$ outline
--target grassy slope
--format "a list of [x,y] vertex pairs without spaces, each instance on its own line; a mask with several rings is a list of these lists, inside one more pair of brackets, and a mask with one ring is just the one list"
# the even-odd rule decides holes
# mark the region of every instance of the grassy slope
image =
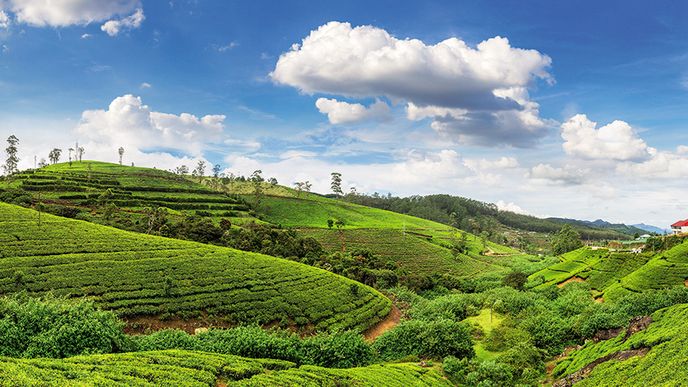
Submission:
[[[499,326],[504,319],[502,315],[489,309],[482,309],[478,315],[469,317],[464,320],[469,323],[478,325],[482,328],[484,336],[487,336],[494,328]],[[481,340],[477,340],[474,345],[475,352],[477,357],[482,360],[492,360],[502,354],[502,352],[495,352],[487,350],[484,346]]]
[[576,277],[583,279],[590,285],[596,296],[605,294],[609,288],[615,286],[622,277],[641,267],[651,259],[652,255],[613,252],[606,249],[599,249],[595,250],[585,247],[559,256],[559,262],[535,273],[530,276],[531,280],[544,280],[542,287],[559,284],[571,278]]
[[596,343],[590,342],[561,361],[554,370],[555,377],[561,378],[582,368],[599,358],[621,351],[649,347],[650,351],[644,356],[637,356],[624,360],[610,360],[595,367],[587,378],[575,386],[604,386],[637,385],[653,386],[658,385],[688,385],[688,304],[680,304],[652,313],[653,323],[645,330],[634,334],[624,341],[624,333],[613,339]]
[[0,385],[40,386],[49,385],[71,386],[100,385],[125,385],[145,386],[168,385],[201,386],[230,385],[252,385],[273,386],[310,385],[314,386],[329,385],[450,385],[442,377],[440,372],[410,364],[390,364],[348,369],[329,369],[311,366],[297,367],[291,362],[262,359],[250,359],[234,356],[189,351],[170,350],[149,352],[82,356],[64,359],[22,359],[0,358]]
[[89,221],[103,221],[97,215],[102,209],[98,203],[98,198],[105,190],[110,189],[114,192],[115,196],[112,200],[132,221],[143,220],[144,215],[139,212],[146,207],[169,207],[172,216],[188,213],[193,213],[197,210],[209,211],[215,218],[226,217],[236,224],[254,219],[247,214],[248,208],[240,199],[229,196],[184,177],[165,171],[149,168],[133,167],[94,161],[84,161],[71,164],[65,163],[51,165],[34,171],[24,172],[14,176],[10,183],[0,183],[0,187],[20,187],[32,193],[35,198],[40,192],[42,202],[73,205],[88,209],[87,215]]
[[[494,273],[505,273],[511,268],[527,269],[537,264],[537,258],[518,253],[516,250],[487,241],[485,248],[498,255],[492,256],[482,255],[483,243],[478,237],[465,232],[468,254],[453,255],[449,247],[461,239],[461,231],[439,223],[393,212],[359,205],[304,192],[300,193],[287,187],[263,184],[264,195],[259,208],[264,220],[274,224],[297,228],[305,235],[313,237],[331,251],[341,251],[343,245],[348,250],[365,248],[380,256],[393,260],[410,272],[419,274],[448,273],[464,277]],[[232,182],[226,187],[230,192],[242,195],[249,201],[254,200],[252,183]],[[340,231],[328,228],[327,220],[342,220],[345,224]]]
[[[0,203],[0,294],[25,290],[32,294],[52,291],[58,294],[93,297],[99,305],[123,316],[146,315],[158,316],[166,314],[195,317],[203,313],[230,323],[249,322],[265,323],[280,321],[285,324],[312,325],[323,331],[347,328],[362,331],[374,324],[388,313],[391,306],[389,300],[373,289],[323,270],[282,259],[220,247],[129,232],[76,220],[67,219],[43,214],[41,226],[37,222],[38,212],[29,209]],[[360,288],[356,297],[351,290],[352,285]]]

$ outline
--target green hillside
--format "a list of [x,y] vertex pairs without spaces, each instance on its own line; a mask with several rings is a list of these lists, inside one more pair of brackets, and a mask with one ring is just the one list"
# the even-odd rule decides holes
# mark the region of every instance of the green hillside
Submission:
[[232,385],[251,386],[281,386],[364,385],[450,385],[438,370],[405,363],[378,365],[348,369],[331,369],[313,366],[298,366],[286,361],[244,358],[236,356],[177,350],[102,355],[79,356],[65,359],[24,359],[0,358],[0,385],[38,386],[51,385],[69,386],[104,385],[157,386],[161,385],[206,386]]
[[656,254],[646,252],[637,254],[628,252],[615,252],[608,249],[593,249],[586,247],[567,253],[559,257],[559,262],[529,276],[529,280],[538,288],[542,288],[552,285],[561,285],[570,281],[584,281],[590,286],[595,297],[602,297],[606,300],[618,298],[624,294],[635,293],[653,289],[663,289],[676,286],[682,286],[688,278],[688,241],[666,251]]
[[[489,241],[440,223],[394,212],[368,207],[307,192],[300,192],[286,187],[263,184],[260,204],[256,210],[266,222],[297,228],[303,235],[315,238],[329,251],[354,251],[358,249],[366,249],[377,255],[393,261],[402,269],[410,273],[427,275],[438,274],[449,274],[464,278],[479,275],[503,275],[512,269],[529,270],[538,265],[540,259],[520,253],[516,250]],[[255,201],[255,189],[252,183],[234,181],[225,186],[226,191],[241,195],[248,202]],[[463,252],[457,252],[456,246],[463,246]],[[336,221],[344,222],[337,227]],[[328,225],[328,220],[333,222],[332,226]]]
[[[197,179],[160,170],[89,161],[58,164],[14,175],[9,182],[0,183],[9,199],[26,192],[34,205],[39,202],[51,213],[140,232],[150,232],[150,208],[165,208],[169,227],[155,227],[154,233],[207,242],[195,236],[195,230],[172,230],[178,225],[191,224],[187,216],[195,216],[194,224],[203,226],[202,220],[207,219],[217,226],[223,218],[230,221],[233,229],[254,222],[296,228],[302,237],[313,237],[329,252],[367,250],[387,261],[394,262],[400,275],[427,276],[446,273],[460,279],[488,275],[500,277],[515,269],[530,273],[542,267],[541,260],[440,223],[384,210],[372,208],[264,182],[260,185],[261,195],[255,196],[255,183],[213,178]],[[212,243],[218,243],[223,230],[219,231]],[[328,222],[342,221],[331,228]]]
[[628,336],[622,331],[616,338],[598,342],[588,342],[581,348],[576,350],[559,362],[553,372],[554,377],[561,379],[578,371],[584,378],[575,386],[599,386],[642,385],[646,386],[669,385],[676,386],[688,384],[688,368],[685,363],[688,358],[688,304],[680,304],[657,311],[651,315],[653,322],[646,329]]
[[39,213],[31,209],[0,203],[0,293],[7,294],[22,291],[35,295],[50,291],[59,295],[84,296],[92,297],[98,305],[126,318],[147,316],[155,320],[163,319],[194,318],[224,324],[256,322],[260,324],[277,323],[281,325],[329,331],[347,329],[362,331],[374,324],[389,313],[391,305],[389,300],[373,289],[323,270],[282,259],[220,247],[129,232],[85,222],[43,214],[39,220]]

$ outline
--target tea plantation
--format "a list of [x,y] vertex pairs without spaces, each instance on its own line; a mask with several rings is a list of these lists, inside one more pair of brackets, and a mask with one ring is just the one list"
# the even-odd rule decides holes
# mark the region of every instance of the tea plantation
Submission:
[[254,322],[260,324],[277,323],[281,325],[328,331],[349,329],[362,331],[374,324],[389,313],[391,304],[387,298],[371,288],[323,270],[290,261],[232,249],[129,232],[80,221],[42,214],[30,209],[0,203],[0,293],[7,294],[23,291],[33,294],[52,292],[58,295],[83,296],[92,297],[98,305],[125,318],[147,316],[154,318],[201,318],[227,325]]
[[622,332],[615,338],[599,342],[590,342],[559,362],[553,372],[555,377],[562,378],[584,368],[599,359],[606,360],[597,365],[592,364],[590,374],[575,385],[578,386],[617,386],[630,384],[650,386],[663,385],[685,385],[688,381],[688,368],[685,363],[688,358],[688,304],[681,304],[659,310],[651,315],[653,322],[645,330],[629,335]]
[[0,358],[0,385],[33,386],[56,385],[65,386],[102,385],[157,386],[161,385],[178,386],[205,386],[228,385],[255,386],[276,386],[369,385],[389,386],[402,385],[450,385],[437,370],[404,363],[372,366],[348,369],[330,369],[312,366],[298,366],[287,361],[243,358],[236,356],[176,350],[102,355],[79,356],[65,359],[24,359]]

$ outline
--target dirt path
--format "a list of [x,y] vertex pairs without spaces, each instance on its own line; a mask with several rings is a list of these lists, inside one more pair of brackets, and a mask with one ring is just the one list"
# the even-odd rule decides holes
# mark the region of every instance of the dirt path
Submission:
[[391,310],[387,317],[371,328],[364,332],[364,336],[367,341],[371,342],[384,333],[398,325],[400,321],[401,317],[401,313],[397,307],[393,305]]
[[557,285],[558,288],[562,288],[563,287],[567,284],[573,282],[584,282],[586,281],[582,278],[577,276],[574,276],[558,284]]

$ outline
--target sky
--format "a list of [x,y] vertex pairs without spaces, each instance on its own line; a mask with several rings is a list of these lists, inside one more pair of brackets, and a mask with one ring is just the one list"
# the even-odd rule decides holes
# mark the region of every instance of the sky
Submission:
[[643,222],[663,227],[688,216],[688,3],[636,1],[488,1],[319,1],[0,0],[0,140],[15,134],[20,140],[20,168],[30,168],[53,148],[64,149],[62,161],[78,140],[88,159],[117,162],[119,146],[125,148],[124,163],[167,169],[206,161],[236,175],[249,175],[256,169],[286,185],[309,180],[316,192],[329,193],[330,172],[341,172],[345,189],[404,196],[445,193],[496,203],[500,208],[535,215],[630,223]]

